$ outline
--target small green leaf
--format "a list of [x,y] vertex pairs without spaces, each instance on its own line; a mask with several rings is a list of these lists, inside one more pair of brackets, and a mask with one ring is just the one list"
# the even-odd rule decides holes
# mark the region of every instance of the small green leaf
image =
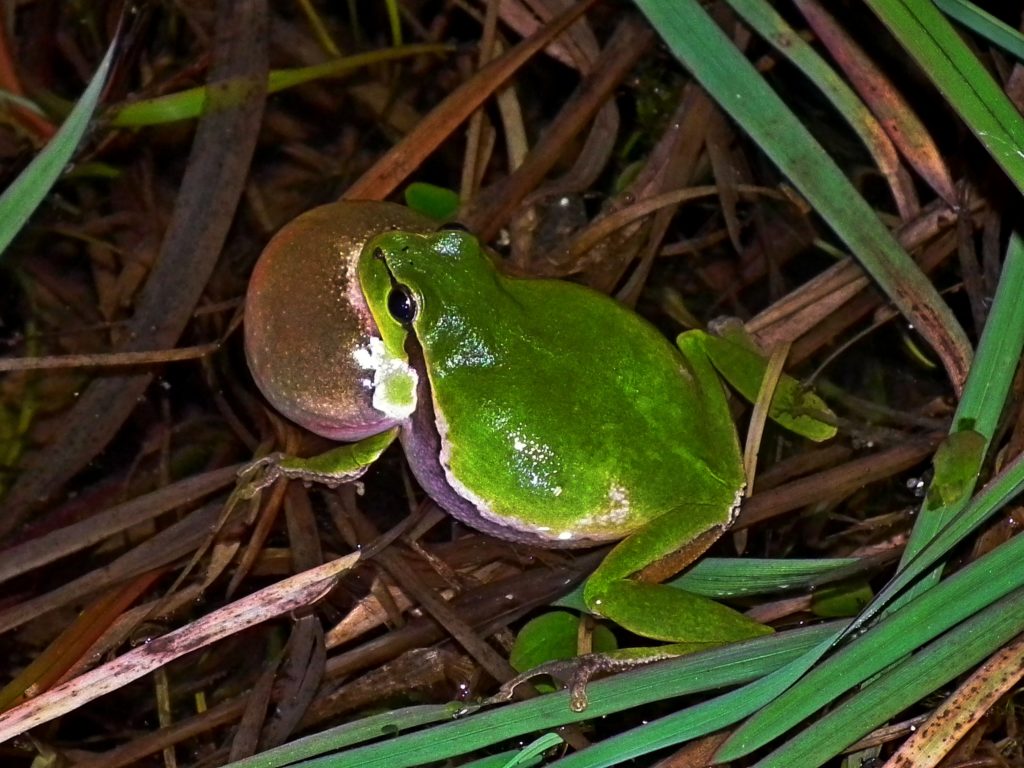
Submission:
[[949,434],[938,449],[933,459],[935,471],[934,479],[929,489],[927,508],[947,505],[968,498],[975,486],[987,446],[987,440],[985,436],[973,430],[965,430]]
[[460,208],[460,201],[457,193],[449,189],[423,182],[415,182],[408,185],[404,191],[404,198],[407,206],[417,212],[439,221],[448,221],[454,218]]
[[[578,656],[579,617],[563,610],[544,614],[528,622],[518,634],[509,659],[511,666],[519,672],[524,672],[550,661],[568,660]],[[613,634],[605,626],[597,625],[593,633],[592,644],[594,652],[607,652],[616,650],[617,644]]]
[[825,618],[841,618],[855,615],[869,603],[873,595],[870,585],[863,581],[854,581],[827,587],[814,593],[812,600],[812,611],[817,616]]

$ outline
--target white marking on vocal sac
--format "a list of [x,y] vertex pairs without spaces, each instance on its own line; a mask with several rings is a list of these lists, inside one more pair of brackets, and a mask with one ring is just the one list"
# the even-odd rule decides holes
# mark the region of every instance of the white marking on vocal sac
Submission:
[[403,360],[388,355],[382,340],[376,337],[370,337],[367,346],[356,348],[352,353],[353,358],[360,367],[373,372],[372,383],[367,379],[363,379],[364,387],[368,384],[373,390],[372,406],[390,418],[401,420],[410,415],[416,407],[415,396],[418,374]]
[[737,491],[734,497],[733,503],[728,512],[727,527],[732,525],[738,516],[740,511],[742,501],[745,496],[745,491],[746,483],[743,483]]

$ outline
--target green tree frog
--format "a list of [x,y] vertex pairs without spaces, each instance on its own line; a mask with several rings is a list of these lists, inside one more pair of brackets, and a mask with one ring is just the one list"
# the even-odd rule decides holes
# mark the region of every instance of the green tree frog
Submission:
[[[447,230],[401,206],[376,202],[342,202],[315,209],[286,226],[267,247],[255,269],[246,301],[246,349],[253,376],[268,400],[290,419],[333,440],[370,439],[368,451],[329,453],[323,461],[284,460],[278,467],[288,477],[343,479],[357,474],[397,434],[411,469],[425,491],[459,521],[496,537],[548,547],[585,547],[619,541],[586,583],[583,597],[590,609],[638,634],[692,650],[759,635],[771,630],[722,605],[660,584],[700,556],[734,522],[745,485],[740,448],[717,363],[742,390],[756,390],[765,364],[757,355],[697,331],[681,335],[677,348],[643,318],[607,297],[570,282],[506,277],[476,238],[463,231]],[[832,436],[832,428],[813,418],[789,427],[818,439]],[[805,406],[826,413],[820,400],[807,394]],[[789,378],[790,394],[800,388]]]

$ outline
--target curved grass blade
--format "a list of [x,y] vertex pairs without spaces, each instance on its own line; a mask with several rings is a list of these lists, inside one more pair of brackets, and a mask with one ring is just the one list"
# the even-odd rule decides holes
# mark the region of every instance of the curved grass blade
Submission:
[[885,618],[881,623],[840,650],[746,722],[723,746],[717,757],[723,760],[732,760],[761,747],[851,689],[958,624],[984,611],[1011,592],[1024,588],[1024,572],[1017,566],[1024,557],[1024,536],[1007,542]]
[[677,57],[718,103],[775,163],[850,248],[855,257],[940,356],[956,391],[961,392],[973,352],[964,332],[946,303],[825,151],[695,0],[637,0],[638,5]]
[[1017,590],[895,666],[882,677],[814,723],[790,741],[755,764],[756,768],[787,768],[794,766],[813,768],[822,764],[864,735],[972,667],[1019,633],[1024,625],[1024,590]]
[[60,128],[44,148],[19,175],[15,181],[0,196],[0,255],[4,251],[54,185],[77,149],[88,127],[108,77],[119,38],[115,36],[85,91]]

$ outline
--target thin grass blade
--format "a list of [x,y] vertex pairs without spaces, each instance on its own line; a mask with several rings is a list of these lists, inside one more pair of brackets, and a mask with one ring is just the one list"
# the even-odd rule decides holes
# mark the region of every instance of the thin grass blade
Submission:
[[638,0],[638,5],[679,60],[786,175],[852,251],[856,258],[940,356],[956,391],[962,390],[973,351],[961,326],[926,276],[921,272],[830,157],[695,0]]
[[108,77],[118,41],[115,37],[86,89],[61,127],[46,146],[19,175],[15,181],[0,196],[0,255],[4,251],[52,188],[79,146],[92,118]]

